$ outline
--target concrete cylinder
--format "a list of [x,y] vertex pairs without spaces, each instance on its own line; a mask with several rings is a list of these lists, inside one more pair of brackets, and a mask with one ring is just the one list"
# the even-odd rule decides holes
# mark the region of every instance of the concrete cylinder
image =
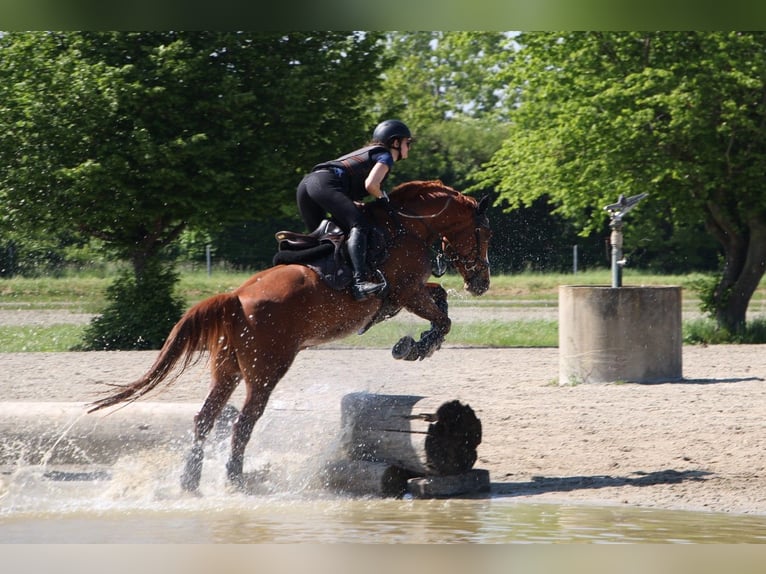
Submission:
[[626,381],[633,382],[658,382],[682,379],[682,337],[681,286],[639,286],[635,287],[575,286],[565,285],[559,287],[559,384]]

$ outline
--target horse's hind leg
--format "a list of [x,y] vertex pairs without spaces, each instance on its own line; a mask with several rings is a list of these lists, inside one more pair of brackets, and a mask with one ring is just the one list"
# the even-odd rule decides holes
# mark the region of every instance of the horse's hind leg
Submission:
[[232,427],[232,437],[230,457],[226,464],[227,478],[232,484],[238,487],[242,487],[244,458],[244,453],[256,423],[263,413],[270,394],[270,389],[260,388],[250,397],[250,392],[237,419]]
[[[273,353],[269,358],[267,367],[262,358],[258,369],[243,368],[244,380],[247,387],[246,398],[240,413],[232,428],[231,454],[226,466],[227,470],[227,477],[232,484],[238,487],[242,487],[244,454],[256,422],[262,416],[271,393],[274,388],[290,367],[297,351],[291,353],[283,349],[279,355]],[[257,360],[250,364],[259,364]]]
[[227,351],[219,354],[212,363],[212,378],[211,387],[202,407],[195,417],[194,422],[194,442],[186,458],[184,469],[181,479],[181,485],[184,490],[192,492],[197,490],[201,477],[204,454],[204,441],[212,429],[218,416],[227,402],[240,380],[240,376],[237,363],[233,353]]

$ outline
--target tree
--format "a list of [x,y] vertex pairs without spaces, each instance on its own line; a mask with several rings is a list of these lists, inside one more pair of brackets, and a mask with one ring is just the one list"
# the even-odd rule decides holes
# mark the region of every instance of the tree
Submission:
[[357,95],[375,87],[378,81],[378,37],[373,34],[320,33],[114,32],[5,33],[0,40],[0,206],[3,224],[9,227],[47,229],[73,228],[84,236],[98,238],[120,258],[130,262],[137,282],[147,270],[162,271],[153,261],[189,227],[209,230],[294,210],[294,187],[300,173],[327,155],[336,152],[337,141],[359,140],[371,123]]
[[461,186],[469,172],[491,156],[505,135],[495,132],[496,123],[483,119],[497,109],[499,83],[493,83],[487,71],[492,67],[490,63],[501,48],[502,34],[491,32],[390,32],[385,37],[385,63],[381,89],[370,95],[370,107],[381,117],[395,117],[406,121],[416,137],[416,152],[392,172],[390,185],[413,179],[440,179],[450,185]]
[[376,98],[377,107],[381,112],[406,116],[415,126],[419,127],[460,115],[479,117],[501,113],[504,109],[500,104],[506,94],[499,73],[510,53],[508,48],[513,39],[501,32],[435,32],[391,32],[386,37],[387,65],[383,73],[384,83]]
[[766,269],[766,196],[762,189],[766,167],[766,33],[688,32],[625,33],[590,32],[586,33],[529,33],[518,36],[519,50],[506,69],[508,83],[519,91],[519,103],[510,115],[513,133],[480,176],[484,185],[495,185],[511,207],[526,205],[547,194],[559,213],[578,222],[585,233],[603,225],[606,215],[602,208],[620,195],[647,192],[651,195],[628,216],[685,229],[703,222],[708,233],[716,239],[723,255],[723,266],[710,299],[718,325],[734,333],[744,328],[748,303]]
[[412,129],[417,139],[417,153],[393,171],[390,184],[414,179],[441,179],[444,183],[461,188],[468,185],[469,174],[490,158],[507,134],[506,126],[497,119],[503,112],[504,89],[499,74],[500,64],[507,56],[510,37],[500,32],[434,32],[393,32],[386,35],[385,67],[381,89],[371,94],[371,108],[381,117],[396,117],[405,121]]

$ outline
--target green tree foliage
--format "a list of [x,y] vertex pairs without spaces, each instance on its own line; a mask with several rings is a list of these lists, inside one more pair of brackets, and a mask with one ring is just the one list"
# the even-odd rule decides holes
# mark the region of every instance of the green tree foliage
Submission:
[[379,117],[397,117],[409,124],[417,139],[411,158],[395,168],[391,178],[391,184],[414,179],[439,179],[458,188],[466,188],[470,173],[491,157],[507,134],[507,129],[499,119],[504,108],[502,104],[505,93],[499,73],[502,63],[508,58],[510,38],[499,32],[395,32],[386,35],[386,62],[381,89],[371,94],[371,108]]
[[337,141],[360,141],[372,123],[358,96],[378,86],[378,37],[374,34],[321,33],[115,32],[38,32],[0,35],[0,225],[9,233],[57,235],[63,229],[99,240],[118,257],[131,263],[136,285],[144,281],[143,274],[162,270],[152,262],[188,228],[213,232],[226,226],[294,211],[294,189],[300,174],[321,159],[337,152]]
[[370,123],[355,95],[375,84],[377,75],[374,37],[335,33],[257,34],[221,33],[10,33],[0,39],[0,124],[6,128],[0,134],[0,192],[4,201],[4,219],[15,225],[32,223],[38,228],[71,227],[103,240],[139,271],[145,260],[173,241],[186,226],[212,230],[235,221],[254,220],[292,208],[295,178],[339,141],[358,138]]
[[107,289],[108,306],[88,326],[85,331],[82,344],[76,347],[77,350],[143,350],[160,348],[170,330],[182,314],[187,302],[172,292],[179,278],[175,272],[156,258],[152,258],[147,262],[148,268],[138,277],[129,270],[124,270]]
[[734,333],[744,328],[747,305],[766,268],[766,196],[763,192],[766,145],[766,33],[688,32],[623,33],[591,32],[587,33],[526,33],[517,38],[521,48],[506,70],[508,85],[518,90],[520,100],[510,116],[513,133],[489,164],[482,177],[484,185],[495,185],[511,208],[530,204],[540,197],[549,196],[557,212],[579,223],[586,232],[602,227],[607,216],[602,208],[622,194],[651,193],[628,217],[686,229],[702,224],[723,251],[723,269],[711,297],[719,325]]
[[497,32],[397,32],[386,35],[386,52],[388,65],[383,73],[384,85],[377,99],[377,104],[381,112],[405,116],[416,128],[459,115],[475,117],[498,115],[503,109],[501,104],[506,94],[500,73],[512,52],[508,50],[512,40],[505,34]]

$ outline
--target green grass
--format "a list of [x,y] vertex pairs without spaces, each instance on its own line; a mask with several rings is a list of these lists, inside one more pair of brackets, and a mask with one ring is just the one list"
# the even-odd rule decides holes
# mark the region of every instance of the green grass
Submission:
[[80,342],[84,331],[84,326],[65,324],[64,325],[38,326],[0,326],[0,351],[5,352],[61,352],[68,351],[75,345]]
[[[41,309],[56,308],[69,308],[83,312],[97,312],[105,303],[106,288],[113,282],[116,276],[105,276],[75,275],[70,277],[56,278],[34,278],[16,277],[8,279],[0,279],[0,306],[7,308]],[[178,289],[190,305],[210,295],[234,289],[252,274],[250,273],[213,273],[209,278],[205,272],[190,272],[180,274]]]
[[[437,281],[448,290],[450,307],[473,306],[489,308],[498,307],[540,307],[557,305],[559,285],[610,285],[612,280],[609,270],[596,270],[577,274],[549,274],[529,273],[493,276],[491,289],[482,297],[472,297],[463,291],[461,277],[448,274]],[[0,309],[67,309],[74,312],[97,313],[105,304],[105,290],[115,277],[83,273],[57,278],[22,278],[0,279]],[[447,339],[450,344],[471,346],[512,347],[556,346],[558,342],[558,326],[556,321],[544,320],[500,321],[455,322]],[[0,352],[30,351],[65,352],[80,341],[85,326],[68,324],[39,327],[0,326]],[[250,272],[215,271],[209,276],[203,271],[181,271],[178,290],[189,306],[211,295],[232,290],[251,276]],[[391,347],[400,337],[408,334],[417,338],[428,325],[424,322],[415,324],[394,318],[373,328],[363,336],[354,335],[339,341],[339,345],[358,347]],[[677,275],[656,275],[624,270],[623,285],[680,285],[683,289],[683,310],[698,310],[698,301],[690,287],[702,274]],[[718,343],[732,340],[718,330],[714,322],[707,318],[683,322],[684,343]],[[749,321],[747,332],[734,340],[737,342],[766,342],[766,321]],[[751,309],[766,309],[766,277],[751,300]]]
[[682,326],[684,343],[689,344],[761,344],[766,343],[766,319],[758,318],[749,320],[743,333],[732,334],[727,331],[719,329],[715,321],[708,318],[702,318],[685,321]]
[[[557,346],[558,328],[556,321],[533,320],[535,321],[492,321],[486,322],[454,323],[447,340],[450,345],[497,347],[528,347]],[[41,327],[33,326],[0,326],[0,352],[62,352],[69,351],[80,342],[85,327],[80,325],[62,324]],[[352,335],[338,341],[334,345],[342,347],[365,348],[390,348],[401,337],[407,335],[419,338],[421,332],[428,327],[426,322],[417,325],[391,320],[375,326],[363,335]]]
[[[454,323],[447,339],[447,344],[462,346],[503,347],[554,347],[558,345],[558,323],[552,320],[493,321]],[[0,351],[5,352],[66,352],[80,342],[85,326],[67,324],[46,326],[0,326]],[[684,344],[712,344],[733,343],[758,344],[766,341],[766,320],[758,319],[749,322],[746,333],[732,339],[730,335],[719,331],[714,321],[707,319],[684,320],[682,332]],[[417,338],[427,326],[426,322],[419,324],[390,320],[372,328],[363,335],[352,335],[338,341],[335,346],[355,348],[390,348],[403,336],[408,335]]]
[[[558,326],[556,321],[544,320],[514,321],[491,321],[459,323],[453,322],[451,330],[447,337],[447,342],[452,345],[495,347],[533,347],[558,346]],[[390,320],[373,327],[363,335],[353,335],[338,341],[339,346],[374,348],[387,348],[393,346],[402,336],[409,335],[417,339],[429,325],[425,322],[418,324]]]
[[[557,302],[559,285],[611,285],[611,275],[609,270],[598,270],[571,274],[556,274],[528,273],[492,276],[492,288],[479,299],[463,293],[461,278],[450,273],[437,281],[452,292],[451,304],[495,305],[499,302],[504,305],[515,305],[520,301]],[[26,308],[47,308],[63,306],[86,310],[103,305],[105,289],[116,277],[82,273],[58,278],[32,278],[16,277],[8,279],[0,279],[0,305],[6,306],[15,303]],[[179,291],[190,305],[210,295],[234,289],[251,276],[251,272],[238,272],[216,271],[209,276],[202,270],[180,272]],[[658,275],[625,270],[623,276],[623,285],[678,285],[684,288],[684,298],[696,303],[696,295],[691,289],[692,284],[704,275],[696,273],[685,275]],[[750,303],[766,302],[766,276]]]
[[[16,277],[8,279],[0,279],[0,304],[16,303],[34,308],[45,308],[66,305],[83,309],[103,304],[105,289],[116,276],[74,274],[59,278],[32,278]],[[576,274],[555,274],[525,273],[513,275],[497,275],[492,277],[492,288],[483,296],[477,299],[462,293],[462,280],[456,275],[449,274],[437,280],[447,289],[455,292],[454,304],[460,304],[464,301],[474,304],[491,305],[499,300],[509,305],[518,300],[557,301],[559,285],[611,285],[611,276],[609,270],[598,270]],[[232,290],[251,276],[251,272],[235,272],[215,271],[209,276],[203,271],[185,271],[180,274],[179,291],[190,304],[216,293]],[[623,276],[623,285],[679,285],[685,288],[685,296],[695,298],[690,290],[691,286],[702,274],[676,275],[658,275],[626,271]],[[766,301],[766,278],[754,296],[754,300]]]
[[107,286],[113,278],[85,277],[51,278],[16,278],[0,280],[0,305],[4,308],[34,309],[65,308],[85,312],[95,312],[105,303],[104,294]]

